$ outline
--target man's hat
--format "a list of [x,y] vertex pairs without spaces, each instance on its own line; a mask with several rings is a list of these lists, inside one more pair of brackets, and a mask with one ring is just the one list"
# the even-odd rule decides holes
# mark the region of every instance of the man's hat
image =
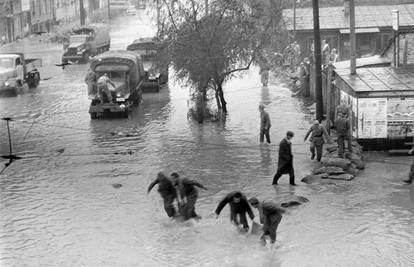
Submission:
[[319,121],[318,120],[314,120],[314,125],[319,125]]

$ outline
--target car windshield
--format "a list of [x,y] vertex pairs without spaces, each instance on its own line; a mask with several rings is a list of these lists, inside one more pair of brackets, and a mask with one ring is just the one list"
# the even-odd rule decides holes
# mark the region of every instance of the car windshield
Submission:
[[81,43],[85,42],[87,37],[85,36],[70,36],[70,42],[73,43]]
[[0,66],[2,67],[9,68],[13,68],[13,59],[11,58],[0,58]]

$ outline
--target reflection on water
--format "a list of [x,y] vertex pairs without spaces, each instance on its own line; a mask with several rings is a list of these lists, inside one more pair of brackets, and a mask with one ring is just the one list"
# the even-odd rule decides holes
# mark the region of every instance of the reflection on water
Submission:
[[[414,266],[414,190],[412,186],[404,186],[399,182],[408,170],[408,166],[389,163],[371,161],[360,177],[351,182],[335,182],[319,185],[289,186],[286,177],[276,189],[270,185],[276,169],[278,143],[291,128],[296,131],[293,148],[295,168],[298,179],[308,172],[312,165],[309,159],[308,145],[301,142],[309,123],[310,116],[302,113],[303,107],[299,100],[290,98],[290,91],[277,83],[272,83],[267,87],[260,87],[256,68],[247,74],[245,78],[232,81],[226,87],[230,112],[226,120],[216,123],[209,122],[201,125],[187,120],[187,91],[172,82],[158,93],[144,95],[143,104],[134,110],[128,119],[118,118],[90,120],[87,110],[89,106],[83,76],[88,66],[79,64],[64,71],[51,69],[55,77],[41,83],[41,87],[31,93],[25,93],[13,98],[0,98],[0,113],[4,116],[17,117],[27,122],[12,122],[13,144],[19,154],[43,156],[21,160],[12,164],[0,178],[0,266]],[[262,249],[257,241],[258,236],[238,234],[230,225],[228,206],[217,220],[212,213],[222,198],[230,190],[241,190],[248,195],[280,202],[295,196],[303,196],[311,200],[304,205],[290,209],[280,223],[276,250]],[[154,189],[148,196],[145,191],[160,169],[167,172],[178,171],[182,176],[198,180],[210,190],[200,192],[197,210],[203,218],[200,222],[175,223],[166,218],[160,197]],[[271,136],[273,143],[269,147],[258,145],[259,112],[257,107],[260,102],[264,102],[272,120]],[[1,138],[0,154],[8,153],[8,143]],[[0,135],[6,136],[4,121],[0,123]],[[122,184],[118,189],[112,184]]]

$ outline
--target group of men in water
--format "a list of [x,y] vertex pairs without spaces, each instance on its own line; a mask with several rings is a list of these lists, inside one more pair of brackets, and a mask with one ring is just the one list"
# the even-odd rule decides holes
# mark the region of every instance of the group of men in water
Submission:
[[[270,243],[274,244],[276,240],[276,232],[279,224],[285,211],[278,204],[267,201],[260,201],[254,197],[247,200],[246,196],[241,191],[235,191],[227,194],[219,203],[215,211],[217,219],[224,207],[228,204],[230,207],[230,221],[239,228],[241,232],[248,232],[250,227],[247,218],[247,214],[254,224],[255,215],[252,211],[251,206],[258,209],[260,221],[263,225],[260,239],[263,245],[266,245],[266,236],[270,236]],[[207,190],[203,185],[196,181],[182,178],[175,172],[168,177],[163,173],[159,172],[156,179],[149,185],[147,192],[149,193],[154,186],[158,184],[158,191],[163,199],[164,203],[164,208],[168,216],[172,218],[180,218],[183,220],[188,220],[193,218],[197,220],[202,219],[195,211],[195,206],[198,196],[198,191],[197,187]],[[174,204],[176,200],[177,204],[177,210]]]

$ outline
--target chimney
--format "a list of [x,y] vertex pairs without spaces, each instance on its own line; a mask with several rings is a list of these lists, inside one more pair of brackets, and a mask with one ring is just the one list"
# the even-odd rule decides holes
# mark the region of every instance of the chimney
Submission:
[[349,4],[349,0],[344,0],[344,7],[343,11],[345,16],[349,16],[349,8],[350,10]]

